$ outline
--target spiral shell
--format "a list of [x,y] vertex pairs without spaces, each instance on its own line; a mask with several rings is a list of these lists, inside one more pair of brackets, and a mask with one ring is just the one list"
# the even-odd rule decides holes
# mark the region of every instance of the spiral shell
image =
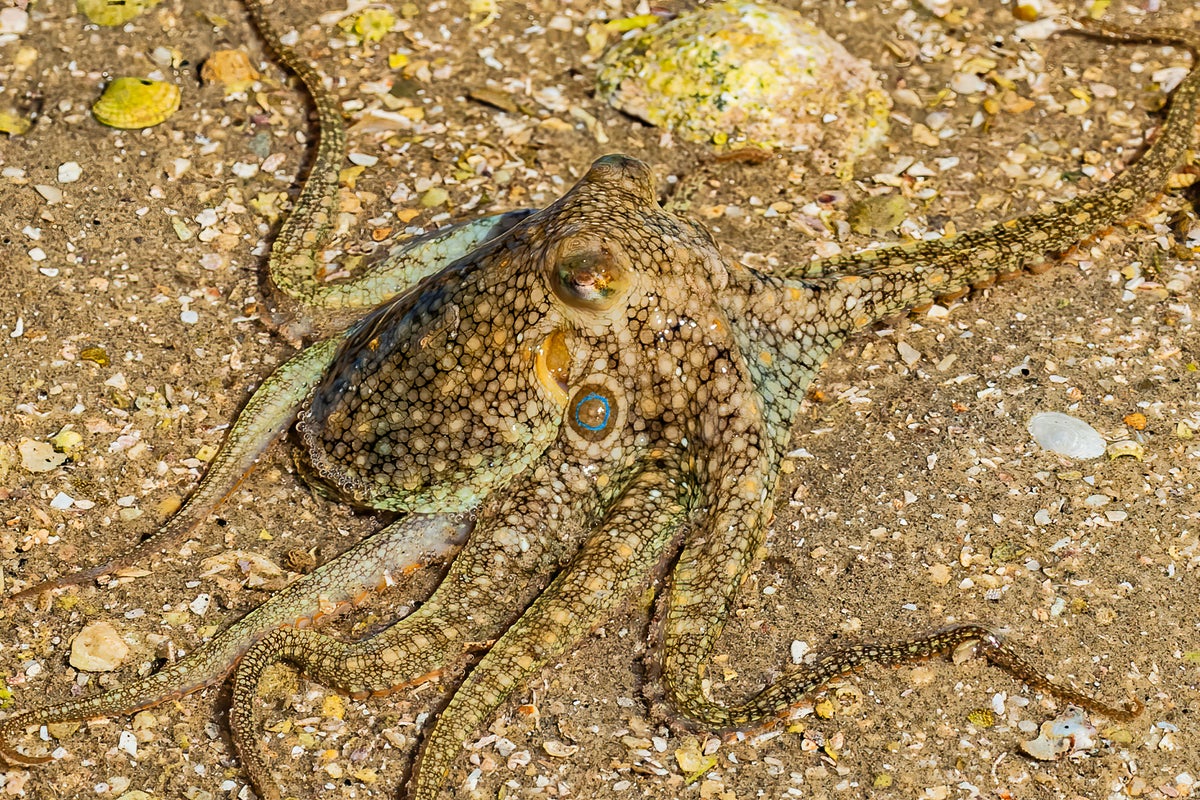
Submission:
[[181,98],[181,90],[176,84],[143,78],[123,77],[112,80],[92,108],[93,114],[99,122],[112,127],[122,129],[140,129],[160,124],[179,109]]

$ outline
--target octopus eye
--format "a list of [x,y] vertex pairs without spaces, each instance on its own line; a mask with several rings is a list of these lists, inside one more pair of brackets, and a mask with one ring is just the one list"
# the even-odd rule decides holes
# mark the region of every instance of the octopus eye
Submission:
[[615,401],[604,387],[592,385],[581,388],[575,395],[569,407],[569,424],[573,431],[585,439],[591,441],[597,441],[607,436],[616,417]]
[[553,267],[550,278],[555,295],[562,301],[575,308],[602,310],[611,307],[623,293],[628,283],[628,272],[608,247],[602,244],[589,242],[584,246],[561,255]]

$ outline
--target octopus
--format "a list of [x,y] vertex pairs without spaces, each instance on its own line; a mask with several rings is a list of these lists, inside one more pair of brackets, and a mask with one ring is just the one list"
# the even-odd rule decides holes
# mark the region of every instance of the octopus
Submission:
[[[284,295],[318,307],[371,309],[342,332],[313,344],[276,369],[245,405],[201,483],[181,510],[148,540],[111,562],[24,588],[18,598],[85,582],[165,551],[200,524],[227,497],[266,446],[294,425],[299,469],[321,494],[362,507],[399,513],[397,520],[293,583],[179,661],[107,691],[12,714],[0,722],[0,758],[17,766],[47,761],[14,744],[32,726],[135,712],[234,676],[229,722],[240,761],[260,797],[281,798],[259,738],[260,678],[281,661],[320,683],[360,699],[422,684],[482,650],[427,733],[406,789],[410,800],[434,800],[442,791],[461,748],[512,693],[570,650],[637,589],[663,574],[650,679],[673,714],[698,728],[725,732],[769,724],[832,680],[867,664],[895,664],[971,650],[1032,688],[1110,718],[1128,720],[1141,712],[1137,700],[1118,706],[1046,677],[989,625],[965,622],[898,641],[847,645],[790,668],[737,702],[714,699],[705,682],[706,667],[771,521],[790,431],[807,388],[830,355],[853,334],[915,307],[1012,277],[1133,214],[1157,194],[1186,156],[1200,104],[1200,71],[1180,83],[1158,136],[1138,161],[1099,189],[1032,214],[952,237],[855,253],[764,273],[727,258],[705,225],[662,208],[650,168],[627,155],[605,155],[561,198],[539,211],[522,210],[462,223],[391,248],[347,282],[320,280],[319,257],[337,212],[338,171],[346,148],[343,120],[315,70],[280,41],[257,0],[246,3],[264,39],[303,83],[317,108],[320,136],[312,170],[270,253],[270,281]],[[436,557],[452,558],[440,585],[418,609],[373,635],[351,642],[314,630],[311,624]],[[1187,31],[1068,22],[1069,27],[1120,41],[1168,43],[1200,54],[1200,36]]]

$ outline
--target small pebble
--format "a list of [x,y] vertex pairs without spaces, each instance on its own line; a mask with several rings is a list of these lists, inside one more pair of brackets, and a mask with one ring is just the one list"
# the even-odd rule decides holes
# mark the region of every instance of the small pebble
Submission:
[[35,190],[50,205],[61,203],[64,196],[62,191],[56,187],[42,184],[34,185]]
[[95,621],[84,627],[72,642],[69,664],[76,669],[88,672],[102,672],[111,671],[119,667],[129,653],[129,648],[113,626],[108,621]]
[[896,346],[898,354],[907,367],[911,367],[917,363],[921,357],[920,352],[904,341],[899,341]]
[[52,437],[50,441],[57,450],[65,453],[69,453],[76,449],[82,443],[83,439],[82,435],[75,431],[68,428],[64,428]]
[[977,75],[969,73],[959,73],[951,78],[950,85],[952,90],[959,94],[973,94],[983,92],[988,88],[988,83],[984,79]]
[[254,177],[259,171],[259,165],[238,161],[232,165],[231,170],[235,176],[244,179],[248,179]]
[[82,174],[82,168],[78,162],[68,161],[60,165],[57,172],[57,179],[59,183],[72,183],[78,181]]
[[930,580],[937,585],[947,585],[951,578],[951,574],[949,566],[941,563],[931,565],[928,569]]
[[1147,427],[1148,421],[1146,416],[1142,413],[1138,412],[1127,414],[1123,419],[1124,423],[1131,428],[1138,431],[1142,431]]
[[420,205],[427,208],[433,208],[443,204],[449,199],[449,194],[444,188],[436,187],[428,190],[420,199]]
[[0,34],[22,35],[28,30],[29,18],[28,10],[10,6],[0,10]]

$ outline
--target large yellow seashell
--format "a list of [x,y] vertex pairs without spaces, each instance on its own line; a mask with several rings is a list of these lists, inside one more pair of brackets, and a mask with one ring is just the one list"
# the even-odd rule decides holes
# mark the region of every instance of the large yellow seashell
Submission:
[[109,84],[91,109],[97,120],[106,125],[122,129],[137,129],[159,125],[179,109],[181,98],[181,90],[176,84],[143,78],[123,77],[114,80]]
[[814,25],[804,14],[767,2],[726,1],[701,7],[617,44],[602,58],[596,78],[597,97],[633,116],[674,131],[679,138],[729,149],[749,147],[811,151],[813,164],[824,171],[850,174],[854,160],[882,142],[888,130],[891,100],[869,62],[853,57],[844,47]]

